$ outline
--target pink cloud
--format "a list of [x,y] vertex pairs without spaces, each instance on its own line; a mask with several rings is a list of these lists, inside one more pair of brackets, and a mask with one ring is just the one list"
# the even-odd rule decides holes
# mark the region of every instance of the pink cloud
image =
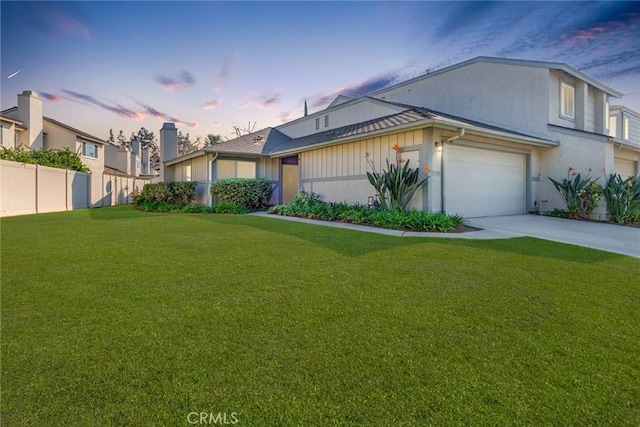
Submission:
[[209,110],[217,108],[220,105],[220,101],[217,99],[214,100],[206,103],[202,106],[203,111],[204,110]]

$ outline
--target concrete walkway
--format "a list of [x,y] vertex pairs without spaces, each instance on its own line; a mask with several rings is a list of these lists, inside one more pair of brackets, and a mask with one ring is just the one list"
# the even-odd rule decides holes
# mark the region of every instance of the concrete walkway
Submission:
[[462,233],[409,232],[335,222],[330,222],[267,214],[263,212],[257,212],[252,215],[290,221],[308,223],[330,227],[348,229],[395,236],[452,238],[473,239],[498,239],[528,236],[564,243],[572,244],[635,257],[640,257],[640,228],[627,227],[610,224],[565,219],[534,215],[522,215],[472,218],[468,220],[468,224],[482,230]]

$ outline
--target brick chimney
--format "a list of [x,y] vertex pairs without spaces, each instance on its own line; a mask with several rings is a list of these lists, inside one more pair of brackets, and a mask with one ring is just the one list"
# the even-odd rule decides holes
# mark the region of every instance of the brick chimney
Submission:
[[43,125],[42,102],[38,97],[36,92],[32,91],[23,91],[23,93],[18,95],[18,120],[22,121],[23,125],[28,129],[20,134],[20,144],[32,150],[38,150],[43,148]]
[[177,129],[174,123],[166,121],[160,131],[160,180],[165,182],[173,180],[173,171],[165,167],[164,162],[175,159],[178,155],[178,144]]

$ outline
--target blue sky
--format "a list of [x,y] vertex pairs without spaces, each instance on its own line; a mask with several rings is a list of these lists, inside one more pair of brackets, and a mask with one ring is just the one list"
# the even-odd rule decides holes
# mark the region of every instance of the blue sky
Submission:
[[324,108],[337,94],[358,95],[480,55],[565,62],[625,93],[625,97],[612,100],[640,112],[640,2],[167,2],[0,2],[1,27],[1,108],[16,106],[16,95],[25,90],[36,90],[44,100],[44,114],[105,139],[112,128],[116,134],[121,128],[127,136],[142,126],[156,133],[164,121],[176,121],[178,128],[192,137],[214,133],[230,137],[233,123],[245,128],[249,122],[257,122],[256,130],[302,116],[305,99],[311,112]]

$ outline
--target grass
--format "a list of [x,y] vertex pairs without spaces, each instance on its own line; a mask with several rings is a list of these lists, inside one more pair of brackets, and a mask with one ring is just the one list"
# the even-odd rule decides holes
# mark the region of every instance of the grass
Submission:
[[127,206],[1,219],[2,404],[0,425],[190,425],[186,416],[192,412],[236,414],[238,425],[638,425],[640,421],[640,261],[629,257],[529,238],[489,241],[401,238],[250,216],[143,213]]

